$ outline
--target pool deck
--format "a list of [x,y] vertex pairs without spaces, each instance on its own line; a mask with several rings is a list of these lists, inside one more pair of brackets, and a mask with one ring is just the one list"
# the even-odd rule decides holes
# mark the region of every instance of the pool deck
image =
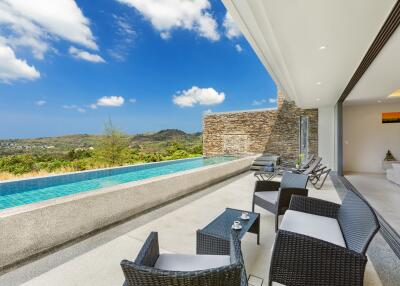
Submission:
[[[7,286],[19,285],[32,286],[54,285],[61,286],[84,285],[122,285],[124,280],[119,264],[122,259],[134,259],[147,236],[152,231],[158,231],[161,251],[165,252],[195,254],[196,230],[206,225],[227,207],[251,210],[251,200],[255,180],[251,172],[247,172],[200,191],[157,209],[132,219],[87,238],[14,269],[0,276],[0,285]],[[256,245],[256,234],[246,234],[242,242],[242,248],[248,275],[252,275],[266,279],[268,274],[271,247],[274,239],[274,219],[273,215],[259,208],[255,208],[261,215],[261,228],[260,245]],[[332,183],[329,179],[322,190],[310,189],[310,196],[336,202],[340,201]],[[371,263],[368,262],[364,286],[377,286],[382,285]],[[254,285],[261,285],[258,280],[254,279]]]

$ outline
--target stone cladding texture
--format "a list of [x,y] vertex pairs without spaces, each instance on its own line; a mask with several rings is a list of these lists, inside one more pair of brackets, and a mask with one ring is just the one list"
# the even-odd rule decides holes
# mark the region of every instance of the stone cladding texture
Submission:
[[300,116],[308,116],[309,120],[309,154],[318,154],[318,109],[298,109],[294,103],[283,98],[282,94],[278,92],[278,97],[277,102],[278,108],[274,110],[261,110],[237,112],[217,113],[205,114],[203,121],[203,152],[205,156],[209,156],[225,154],[250,154],[259,153],[280,155],[283,164],[293,165],[298,157],[300,150],[299,136],[300,124]]

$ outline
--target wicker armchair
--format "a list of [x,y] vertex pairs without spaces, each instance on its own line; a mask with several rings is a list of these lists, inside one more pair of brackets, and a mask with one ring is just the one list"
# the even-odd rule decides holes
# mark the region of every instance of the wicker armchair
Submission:
[[380,227],[377,218],[371,207],[357,193],[349,192],[341,205],[317,199],[298,196],[293,196],[290,206],[283,219],[275,241],[271,261],[269,277],[269,286],[273,281],[290,286],[319,286],[323,285],[336,286],[359,286],[363,285],[365,267],[367,262],[366,251],[370,242]]
[[242,256],[240,242],[235,233],[231,233],[231,248],[229,256],[211,255],[191,255],[169,254],[159,254],[158,236],[157,232],[152,232],[147,239],[134,262],[123,260],[121,266],[126,280],[123,286],[156,286],[154,285],[166,286],[247,286],[247,279]]
[[284,172],[282,178],[281,182],[269,181],[256,181],[254,193],[253,195],[252,210],[254,212],[255,205],[259,206],[275,214],[275,233],[277,230],[279,216],[284,214],[288,208],[292,194],[307,196],[309,191],[306,188],[309,177],[307,175],[291,173],[292,172]]

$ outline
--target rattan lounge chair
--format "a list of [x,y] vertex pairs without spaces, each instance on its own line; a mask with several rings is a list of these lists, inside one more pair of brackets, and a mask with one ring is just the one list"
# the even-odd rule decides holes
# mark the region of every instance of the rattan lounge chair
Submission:
[[[270,166],[266,166],[268,170],[265,170],[263,166],[260,170],[254,172],[254,176],[259,180],[266,181],[272,180],[275,176],[280,175],[281,175],[286,171],[297,173],[310,172],[312,173],[315,169],[319,167],[322,158],[318,157],[319,158],[315,158],[315,155],[312,154],[312,155],[308,157],[308,159],[304,161],[300,167],[300,168],[287,167],[275,165],[273,167],[273,171],[269,170]],[[320,160],[314,165],[310,165],[316,160]],[[312,166],[312,169],[308,169],[311,168]]]
[[313,154],[311,154],[306,160],[301,163],[303,164],[301,164],[299,169],[302,170],[303,170],[307,169],[314,160],[315,159],[315,155]]
[[326,201],[313,198],[298,196],[293,196],[288,210],[285,214],[275,240],[270,266],[269,285],[274,281],[285,285],[314,286],[328,285],[333,286],[362,286],[365,268],[367,261],[366,251],[372,239],[379,229],[379,223],[373,210],[366,201],[357,194],[349,190],[341,205]]
[[302,174],[309,175],[316,171],[320,166],[322,159],[321,157],[314,158],[316,159],[312,161],[306,169],[301,169],[297,170],[295,169],[291,170],[292,172]]
[[273,166],[277,166],[280,165],[280,157],[279,155],[265,154],[255,159],[251,167],[250,166],[250,170],[257,171],[258,171],[262,170],[265,166],[269,166],[272,163]]
[[123,260],[121,266],[126,280],[123,286],[190,286],[247,286],[247,279],[240,246],[240,241],[236,238],[236,233],[232,231],[231,238],[230,255],[192,255],[170,254],[159,254],[158,236],[157,232],[152,232],[147,239],[134,262]]
[[277,166],[271,165],[267,165],[259,168],[261,169],[259,170],[254,172],[254,176],[259,180],[263,181],[267,181],[271,180],[280,172],[280,168]]
[[309,175],[310,179],[309,181],[311,182],[316,189],[321,189],[323,186],[331,170],[325,166],[322,166]]
[[275,214],[275,230],[277,232],[279,216],[284,214],[288,208],[292,194],[307,196],[309,191],[306,188],[309,177],[307,175],[284,172],[282,178],[281,182],[269,181],[256,181],[253,197],[252,208],[253,213],[256,205]]

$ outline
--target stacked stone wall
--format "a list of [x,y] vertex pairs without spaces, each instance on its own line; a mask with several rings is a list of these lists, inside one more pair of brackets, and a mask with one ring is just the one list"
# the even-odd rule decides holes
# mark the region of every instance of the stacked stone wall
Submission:
[[303,109],[297,108],[295,104],[282,98],[280,94],[278,97],[278,108],[273,110],[262,110],[208,114],[204,116],[203,125],[203,151],[205,156],[229,154],[267,153],[280,155],[283,163],[292,164],[296,161],[300,151],[300,140],[299,136],[301,116],[308,116],[309,120],[309,140],[308,142],[309,154],[318,154],[318,109]]

